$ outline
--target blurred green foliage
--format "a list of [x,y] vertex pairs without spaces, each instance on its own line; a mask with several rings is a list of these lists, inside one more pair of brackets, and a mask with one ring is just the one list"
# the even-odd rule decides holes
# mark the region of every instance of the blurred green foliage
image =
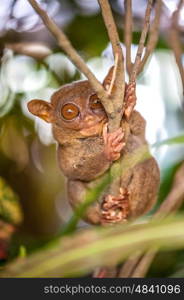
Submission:
[[23,218],[18,197],[13,191],[7,184],[3,178],[0,178],[0,219],[4,220],[6,222],[11,224],[18,225],[21,223]]
[[100,56],[105,47],[109,41],[108,38],[104,24],[100,15],[94,15],[96,16],[91,16],[87,18],[83,16],[79,16],[76,18],[74,20],[67,28],[66,32],[72,43],[79,51],[83,53],[86,57],[87,58],[95,56]]
[[183,216],[177,217],[173,218],[168,218],[164,220],[151,222],[147,224],[127,225],[116,225],[112,227],[84,230],[80,232],[59,240],[53,246],[31,255],[25,259],[18,260],[10,264],[5,270],[0,273],[0,277],[71,277],[80,276],[91,271],[96,267],[103,266],[112,266],[122,261],[131,254],[135,253],[135,249],[141,250],[144,252],[152,247],[160,250],[173,249],[179,249],[183,248],[184,244],[183,226],[184,226]]

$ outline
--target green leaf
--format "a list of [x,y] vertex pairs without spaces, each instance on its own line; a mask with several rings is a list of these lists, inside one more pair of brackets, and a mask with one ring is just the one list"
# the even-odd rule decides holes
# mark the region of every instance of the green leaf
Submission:
[[181,267],[183,268],[178,269],[175,273],[170,276],[172,278],[184,278],[184,266]]
[[155,146],[156,148],[164,145],[170,145],[179,144],[183,144],[184,142],[184,135],[179,135],[181,136],[178,136],[164,140],[160,142],[155,143],[151,146],[154,148]]
[[54,246],[43,251],[40,251],[22,260],[19,259],[8,265],[5,271],[1,273],[1,277],[66,277],[79,275],[87,273],[99,266],[113,266],[124,260],[130,255],[140,250],[145,251],[149,249],[157,247],[161,250],[170,249],[175,249],[184,248],[184,216],[180,217],[176,217],[160,221],[153,221],[147,224],[127,225],[124,224],[116,226],[98,229],[84,230],[74,234],[69,237],[61,238]]

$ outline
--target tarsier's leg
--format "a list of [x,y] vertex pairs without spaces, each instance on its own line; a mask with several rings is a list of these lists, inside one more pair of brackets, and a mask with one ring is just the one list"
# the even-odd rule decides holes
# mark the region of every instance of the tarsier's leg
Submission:
[[[135,218],[147,212],[155,202],[159,184],[159,170],[156,162],[154,158],[150,158],[129,169],[123,175],[121,179],[121,185],[119,194],[114,196],[104,193],[98,201],[88,207],[84,219],[88,222],[94,224],[103,224],[123,222],[131,218]],[[85,201],[87,192],[94,189],[98,186],[98,180],[104,180],[100,178],[88,183],[76,180],[68,180],[68,187],[69,201],[74,209]]]
[[[128,194],[126,189],[120,189],[120,194],[117,198],[110,195],[105,194],[101,196],[100,200],[89,206],[86,210],[85,215],[83,219],[89,223],[96,225],[102,224],[103,225],[110,223],[115,223],[119,222],[123,220],[127,220],[129,212],[128,201]],[[81,204],[86,200],[86,196],[88,191],[95,188],[95,184],[87,183],[75,180],[69,180],[68,183],[68,191],[69,201],[74,210]]]
[[160,176],[159,169],[157,164],[154,158],[150,158],[139,164],[134,167],[131,177],[127,187],[127,182],[122,177],[122,187],[126,186],[128,191],[129,211],[129,219],[133,219],[145,214],[152,208],[155,203],[157,196],[159,186]]
[[136,84],[135,82],[131,82],[128,84],[126,84],[125,90],[124,109],[124,115],[127,121],[129,120],[136,103],[137,98],[136,97],[136,91],[135,93],[136,88]]
[[160,179],[159,174],[159,169],[156,162],[154,158],[150,158],[141,163],[137,165],[131,170],[127,171],[127,174],[124,174],[121,180],[121,186],[120,190],[119,195],[115,196],[110,195],[106,195],[103,202],[101,206],[102,212],[101,224],[115,223],[119,223],[126,222],[127,220],[136,218],[143,215],[151,209],[154,204],[156,200],[159,184]]
[[[89,189],[88,184],[81,181],[73,180],[69,180],[68,183],[68,191],[69,201],[74,210],[81,204],[86,200],[87,191],[89,191]],[[99,202],[95,202],[94,204],[89,206],[86,211],[85,213],[84,220],[90,223],[95,225],[100,224],[101,216],[101,210]]]

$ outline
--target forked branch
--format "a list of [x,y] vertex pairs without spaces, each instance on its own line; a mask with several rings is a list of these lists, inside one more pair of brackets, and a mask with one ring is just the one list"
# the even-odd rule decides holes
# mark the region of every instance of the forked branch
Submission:
[[[162,6],[162,0],[156,0],[155,7],[155,15],[154,20],[151,26],[150,25],[150,18],[153,4],[153,0],[148,0],[147,6],[145,14],[143,29],[141,35],[136,56],[134,64],[131,60],[131,54],[132,32],[133,21],[132,12],[132,0],[124,0],[125,14],[124,38],[126,50],[126,67],[129,77],[129,82],[135,82],[136,78],[142,71],[147,61],[154,49],[157,43],[158,39],[159,28]],[[145,46],[147,36],[149,31],[149,35],[147,44]],[[143,54],[144,47],[146,52]]]
[[119,127],[121,118],[120,108],[122,108],[124,95],[124,67],[123,56],[116,26],[114,21],[109,3],[107,0],[98,0],[101,7],[104,20],[109,36],[113,48],[114,58],[118,57],[117,63],[117,67],[116,78],[114,79],[114,83],[117,87],[115,95],[111,95],[105,90],[101,84],[90,70],[84,61],[74,48],[67,37],[64,33],[48,15],[46,11],[42,9],[36,0],[28,0],[29,2],[40,17],[47,28],[56,39],[59,46],[63,49],[70,59],[79,70],[86,76],[94,90],[97,94],[103,105],[107,113],[109,120],[109,127],[111,131],[112,131]]

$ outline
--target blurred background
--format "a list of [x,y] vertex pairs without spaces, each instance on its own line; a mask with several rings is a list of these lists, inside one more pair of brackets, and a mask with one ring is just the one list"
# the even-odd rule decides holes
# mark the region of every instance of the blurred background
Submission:
[[[27,111],[27,102],[32,99],[37,98],[48,100],[53,92],[63,84],[84,78],[58,47],[57,43],[47,30],[26,0],[7,0],[1,1],[0,12],[0,54],[1,58],[0,69],[0,176],[3,181],[2,190],[7,185],[18,198],[23,212],[23,222],[18,231],[14,236],[11,247],[12,256],[16,256],[22,244],[28,252],[36,249],[46,241],[57,234],[72,214],[71,210],[66,201],[65,180],[57,165],[56,156],[56,145],[53,139],[50,126],[43,121],[37,119]],[[174,0],[166,0],[164,4],[160,27],[160,35],[157,47],[138,79],[137,92],[138,102],[136,108],[140,111],[147,121],[147,130],[146,134],[150,145],[168,138],[184,133],[183,100],[182,84],[173,53],[169,46],[169,29],[172,13],[176,8],[178,1]],[[108,37],[103,23],[97,0],[54,0],[52,1],[38,1],[49,14],[66,33],[74,46],[85,60],[98,79],[102,81],[113,61],[111,48],[108,41]],[[174,172],[184,157],[184,146],[164,146],[152,151],[160,166],[161,170],[162,181],[159,201],[162,201],[169,191]],[[134,1],[133,6],[134,21],[132,54],[135,55],[142,27],[147,0]],[[124,8],[122,0],[110,1],[122,43],[122,47],[124,50],[123,39]],[[161,270],[161,274],[165,274],[173,261],[183,254],[177,250],[176,257],[168,254],[169,267],[166,263],[165,269]],[[180,15],[180,26],[184,29],[184,9]],[[184,30],[181,34],[181,42],[184,42]]]

